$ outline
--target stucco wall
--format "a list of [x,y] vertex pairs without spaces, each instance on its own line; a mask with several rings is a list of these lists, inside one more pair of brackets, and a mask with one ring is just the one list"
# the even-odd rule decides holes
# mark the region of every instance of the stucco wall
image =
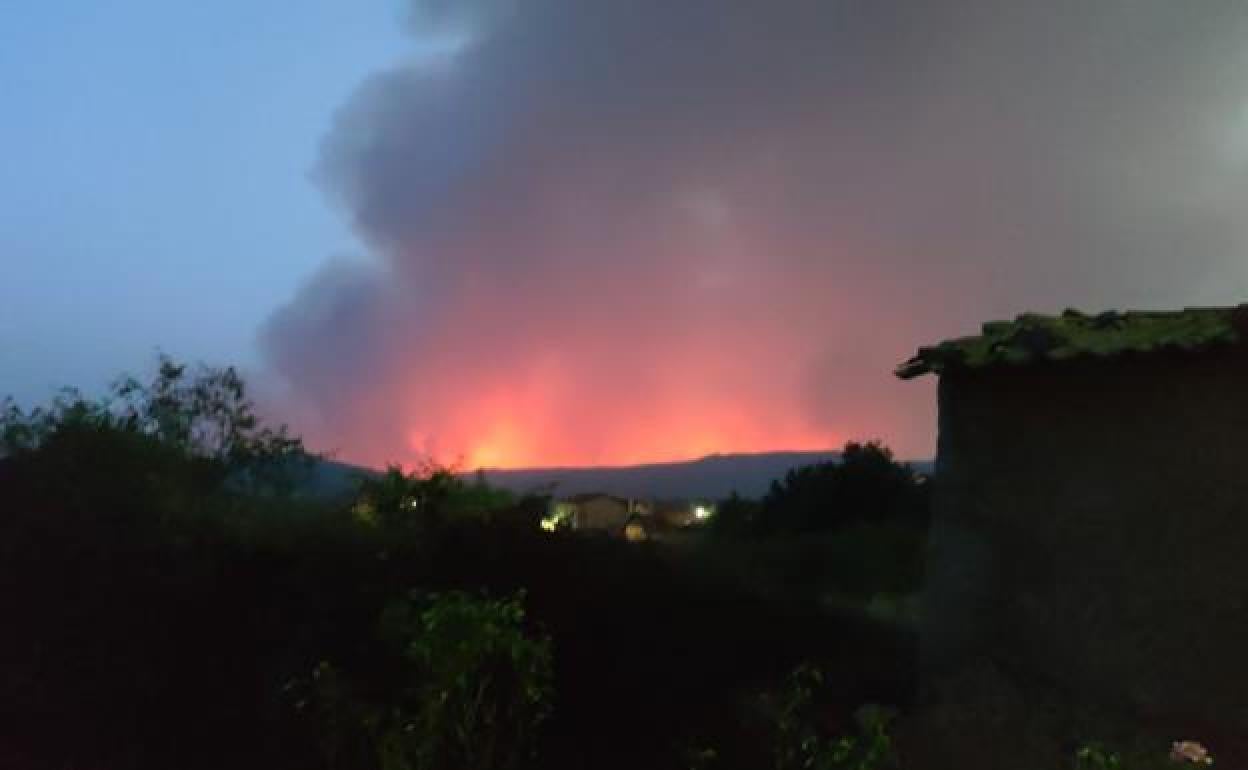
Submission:
[[1149,357],[944,375],[939,388],[940,413],[937,476],[922,623],[921,666],[929,682],[985,652],[1013,669],[1149,713],[1197,715],[1202,720],[1248,729],[1248,355],[1239,350],[1216,355]]
[[585,529],[604,529],[613,530],[622,529],[626,523],[630,514],[626,502],[612,498],[603,496],[578,502],[578,527]]

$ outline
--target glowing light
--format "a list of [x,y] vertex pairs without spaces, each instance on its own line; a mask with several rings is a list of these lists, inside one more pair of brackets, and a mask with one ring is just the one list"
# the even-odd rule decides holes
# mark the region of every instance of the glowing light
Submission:
[[705,520],[711,517],[713,513],[712,509],[707,506],[701,505],[694,506],[694,517],[698,520]]
[[627,524],[624,529],[624,535],[627,541],[632,542],[641,542],[646,540],[648,536],[644,524],[638,520],[634,519]]
[[[693,353],[683,352],[674,370],[660,369],[644,378],[645,389],[637,390],[629,376],[594,378],[589,386],[578,386],[579,368],[547,366],[539,356],[519,367],[513,379],[497,383],[486,372],[459,379],[464,385],[447,393],[423,393],[425,382],[414,374],[401,391],[415,394],[412,413],[395,416],[405,440],[401,459],[413,464],[431,461],[463,470],[602,465],[616,466],[693,460],[715,453],[829,449],[840,446],[841,436],[812,424],[785,399],[763,398],[764,386],[750,387],[744,395],[731,392],[708,394],[690,386],[684,370],[712,355],[706,346],[696,346]],[[363,449],[351,459],[377,467],[396,458],[385,449],[385,429],[357,437]],[[743,379],[728,372],[727,381],[737,382]],[[745,401],[753,404],[748,411],[740,407]]]
[[554,532],[560,529],[573,529],[575,524],[575,507],[564,503],[556,503],[554,510],[541,519],[539,523],[542,530],[549,532]]

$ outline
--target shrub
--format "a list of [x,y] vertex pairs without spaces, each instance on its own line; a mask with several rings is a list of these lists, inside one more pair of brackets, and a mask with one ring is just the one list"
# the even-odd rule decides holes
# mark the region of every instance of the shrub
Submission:
[[458,592],[414,597],[387,607],[381,621],[381,638],[398,655],[372,674],[380,681],[364,682],[325,662],[313,673],[313,689],[326,735],[326,758],[333,766],[361,749],[380,770],[500,770],[523,767],[534,758],[539,729],[550,713],[552,671],[549,639],[524,632],[523,593],[497,600]]
[[521,504],[509,491],[488,485],[481,473],[470,483],[460,478],[453,469],[432,464],[405,474],[401,466],[391,464],[382,475],[362,479],[353,511],[360,522],[378,527],[393,535],[439,527],[459,521],[490,521],[496,514],[513,509]]
[[896,461],[888,448],[876,442],[862,444],[849,441],[842,450],[838,461],[805,466],[791,470],[782,479],[773,481],[770,489],[761,501],[748,501],[735,496],[721,502],[711,529],[720,535],[765,537],[806,534],[836,530],[852,524],[895,522],[926,530],[929,516],[930,485],[909,466]]
[[870,704],[859,707],[854,716],[859,735],[827,736],[819,717],[820,712],[817,706],[817,693],[824,683],[823,673],[815,667],[803,663],[790,675],[783,690],[776,719],[775,770],[879,770],[898,767],[898,761],[886,728],[896,714],[894,710]]
[[1121,770],[1122,766],[1121,758],[1119,754],[1110,750],[1098,743],[1090,743],[1079,748],[1075,755],[1075,770]]

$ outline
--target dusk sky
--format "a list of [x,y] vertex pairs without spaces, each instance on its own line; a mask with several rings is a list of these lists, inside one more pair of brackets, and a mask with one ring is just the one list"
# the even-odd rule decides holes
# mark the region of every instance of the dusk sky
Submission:
[[891,370],[917,348],[1017,313],[1238,304],[1248,300],[1248,3],[1174,0],[928,3],[869,0],[523,0],[262,3],[123,0],[111,4],[18,2],[0,24],[0,391],[34,404],[65,383],[97,389],[119,372],[149,369],[158,348],[182,359],[241,365],[269,414],[343,459],[376,465],[431,456],[468,467],[627,463],[725,452],[839,447],[846,439],[881,438],[905,458],[930,458],[935,446],[934,381],[896,381]]

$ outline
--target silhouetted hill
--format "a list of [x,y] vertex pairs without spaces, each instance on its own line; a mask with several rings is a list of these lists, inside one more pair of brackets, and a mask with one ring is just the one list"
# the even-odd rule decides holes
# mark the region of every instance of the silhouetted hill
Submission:
[[377,470],[332,460],[321,460],[314,463],[310,473],[300,487],[300,492],[311,497],[326,499],[345,499],[353,496],[362,478],[379,474]]
[[[486,478],[492,484],[518,492],[542,491],[554,484],[554,493],[559,496],[601,491],[627,497],[652,498],[688,498],[721,499],[735,491],[743,497],[762,497],[772,480],[781,478],[792,468],[839,460],[840,454],[835,451],[787,451],[770,453],[712,455],[697,460],[632,466],[501,470],[486,470]],[[930,471],[931,462],[911,463],[918,471]]]
[[[723,499],[735,491],[742,496],[757,498],[765,494],[772,480],[780,479],[792,468],[839,460],[840,453],[835,451],[781,451],[755,454],[717,454],[690,461],[623,466],[484,470],[490,484],[523,494],[552,492],[559,497],[588,492],[604,492],[626,497]],[[317,464],[303,491],[317,497],[344,497],[352,493],[359,478],[379,471],[335,461],[324,461]],[[910,463],[917,471],[930,472],[932,464],[929,460]]]

